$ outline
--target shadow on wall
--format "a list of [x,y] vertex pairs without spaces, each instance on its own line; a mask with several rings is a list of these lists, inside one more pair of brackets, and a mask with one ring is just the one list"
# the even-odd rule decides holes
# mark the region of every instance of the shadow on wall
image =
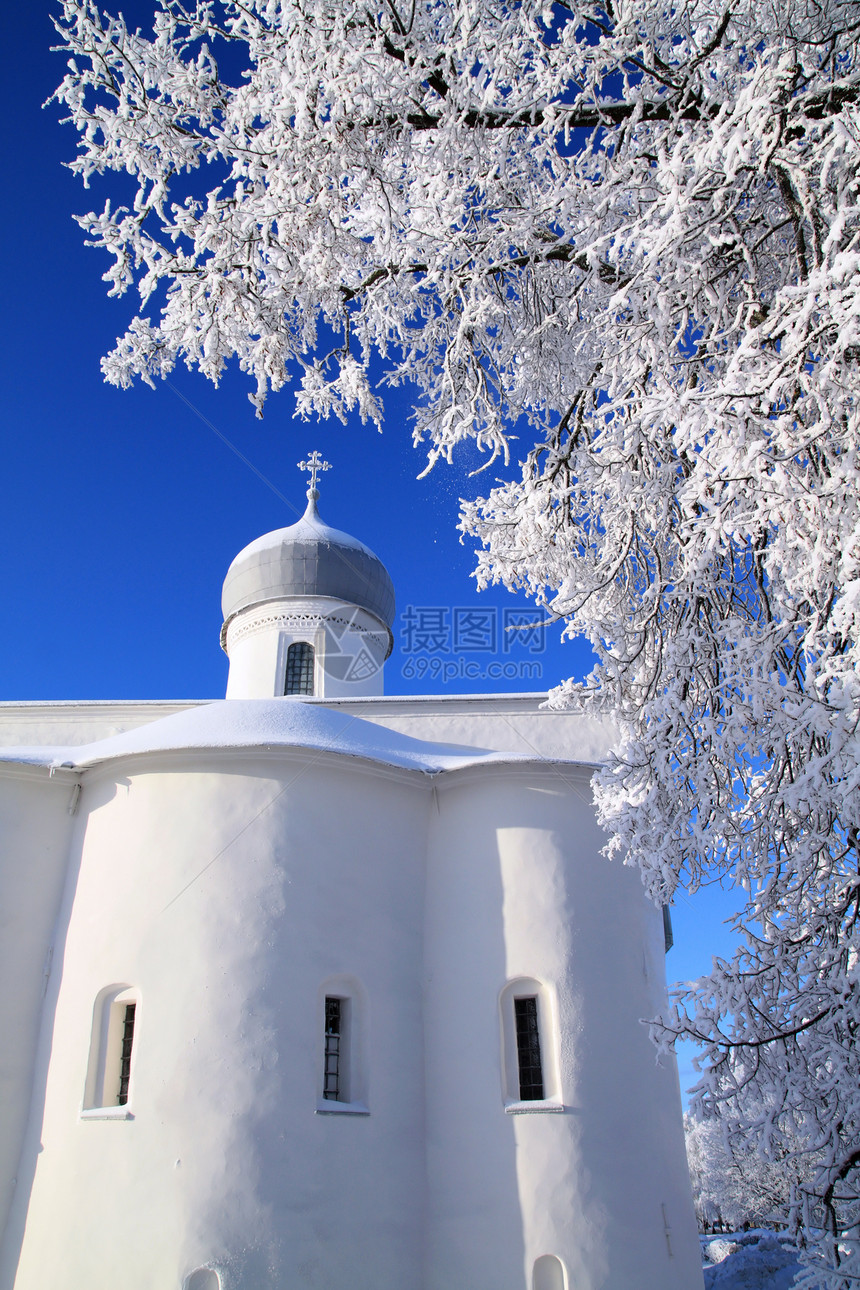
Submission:
[[[82,812],[75,821],[68,853],[65,887],[57,918],[45,990],[27,1120],[18,1166],[15,1190],[5,1230],[0,1232],[2,1247],[0,1254],[0,1286],[14,1286],[20,1261],[29,1206],[39,1158],[43,1148],[41,1139],[54,1027],[71,910],[80,870],[86,817]],[[117,788],[112,784],[102,790],[111,797]]]

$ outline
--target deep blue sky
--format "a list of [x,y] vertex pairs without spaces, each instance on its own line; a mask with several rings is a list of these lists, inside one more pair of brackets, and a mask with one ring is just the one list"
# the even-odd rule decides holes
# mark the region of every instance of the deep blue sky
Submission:
[[[428,479],[417,480],[425,458],[411,446],[407,393],[389,404],[384,433],[355,424],[295,422],[290,391],[271,397],[261,423],[247,397],[249,380],[233,369],[217,390],[201,376],[177,369],[172,385],[121,392],[103,384],[98,363],[133,317],[136,296],[109,301],[102,278],[108,257],[87,247],[71,214],[100,206],[108,189],[96,180],[90,193],[61,165],[75,154],[76,136],[55,105],[41,109],[64,73],[63,58],[48,51],[54,39],[47,6],[14,5],[5,14],[2,58],[4,307],[2,311],[2,457],[0,525],[4,622],[0,640],[0,697],[7,699],[219,698],[225,692],[226,660],[219,647],[221,581],[234,554],[259,534],[292,522],[303,507],[306,481],[294,464],[316,446],[334,466],[322,479],[320,510],[325,520],[360,537],[384,560],[394,580],[401,616],[408,607],[448,610],[452,630],[454,609],[491,607],[496,615],[517,603],[500,589],[479,596],[472,579],[473,553],[457,536],[458,498],[489,489],[498,471],[468,478],[479,459],[466,455],[456,467],[438,466]],[[545,652],[534,656],[518,646],[494,654],[460,649],[451,634],[435,665],[427,655],[409,655],[402,615],[395,629],[395,651],[385,669],[388,693],[540,690],[587,669],[588,650],[558,643],[558,628],[548,630]],[[727,948],[720,922],[733,902],[718,892],[692,905],[682,897],[675,914],[678,944],[668,962],[670,976],[689,977],[710,967],[710,954]],[[451,677],[461,658],[483,670],[491,661],[540,663],[540,679]],[[225,446],[205,421],[217,427],[297,508],[289,508]],[[448,663],[449,680],[428,669]],[[135,16],[150,12],[136,0]]]

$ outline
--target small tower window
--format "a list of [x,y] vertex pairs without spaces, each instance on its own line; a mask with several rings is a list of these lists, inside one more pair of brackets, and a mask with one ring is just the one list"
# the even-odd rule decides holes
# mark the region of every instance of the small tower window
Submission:
[[327,995],[325,1002],[325,1039],[323,1096],[325,1100],[346,1100],[342,1097],[343,1087],[343,1054],[345,1000]]
[[544,1099],[544,1090],[538,1018],[538,1006],[536,996],[514,998],[514,1005],[519,1081],[519,1096],[521,1101],[540,1100]]
[[314,695],[314,646],[307,642],[294,642],[288,647],[284,695]]

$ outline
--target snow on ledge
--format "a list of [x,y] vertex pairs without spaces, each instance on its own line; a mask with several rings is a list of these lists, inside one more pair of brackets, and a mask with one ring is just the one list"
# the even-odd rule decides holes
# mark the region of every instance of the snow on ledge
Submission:
[[555,1100],[540,1099],[542,1100],[514,1101],[505,1103],[505,1113],[512,1115],[543,1113],[562,1113],[566,1110],[564,1104]]
[[182,711],[106,739],[80,746],[24,747],[1,750],[1,760],[60,769],[83,770],[116,758],[163,752],[295,748],[354,756],[386,765],[431,773],[493,763],[531,763],[551,760],[538,755],[491,751],[487,749],[424,741],[339,710],[294,697],[256,700],[223,700]]

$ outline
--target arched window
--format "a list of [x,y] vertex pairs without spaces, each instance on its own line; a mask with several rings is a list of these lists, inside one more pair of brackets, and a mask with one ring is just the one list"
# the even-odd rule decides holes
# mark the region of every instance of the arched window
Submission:
[[558,1050],[553,996],[547,986],[533,978],[518,978],[505,985],[500,997],[502,1044],[502,1078],[505,1107],[510,1111],[545,1110],[562,1110],[557,1054]]
[[214,1268],[204,1266],[196,1269],[187,1277],[184,1283],[184,1290],[221,1290],[221,1277]]
[[135,1033],[138,1009],[138,995],[131,987],[113,985],[100,992],[94,1005],[89,1058],[84,1098],[84,1114],[110,1112],[125,1115],[130,1093]]
[[307,642],[301,641],[290,644],[287,653],[284,695],[314,695],[314,646]]
[[560,1260],[554,1255],[542,1255],[534,1263],[532,1286],[534,1290],[566,1290],[567,1282],[564,1267]]

